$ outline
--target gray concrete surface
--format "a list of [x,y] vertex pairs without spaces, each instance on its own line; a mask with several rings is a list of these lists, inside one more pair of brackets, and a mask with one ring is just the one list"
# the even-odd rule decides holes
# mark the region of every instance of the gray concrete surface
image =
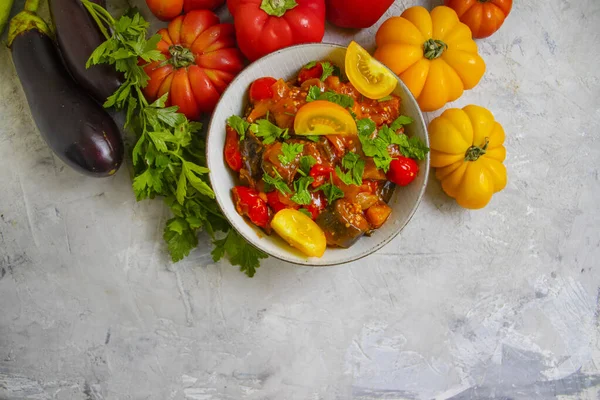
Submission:
[[[600,281],[599,146],[600,94],[600,2],[596,0],[519,0],[501,32],[477,43],[489,67],[480,85],[451,106],[473,103],[490,108],[507,132],[509,184],[484,211],[465,211],[444,195],[433,176],[417,214],[398,238],[370,258],[344,266],[318,269],[304,268],[268,260],[251,280],[225,262],[213,264],[205,244],[182,263],[170,264],[160,235],[168,213],[160,201],[135,202],[126,167],[111,179],[95,180],[79,176],[63,165],[45,146],[34,126],[7,50],[0,49],[0,295],[0,399],[178,399],[201,400],[238,399],[600,399]],[[375,28],[356,33],[329,30],[325,40],[345,44],[354,36],[364,46],[372,46]],[[407,6],[430,2],[398,0],[388,14],[397,14]]]

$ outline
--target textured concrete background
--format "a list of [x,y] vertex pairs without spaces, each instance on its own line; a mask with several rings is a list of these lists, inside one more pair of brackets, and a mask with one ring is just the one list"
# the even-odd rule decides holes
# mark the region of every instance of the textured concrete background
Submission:
[[[237,399],[600,399],[600,280],[599,147],[600,93],[600,0],[517,0],[511,16],[496,36],[477,42],[489,68],[481,83],[452,106],[474,103],[490,108],[507,132],[509,184],[483,211],[472,212],[461,209],[443,194],[434,177],[414,219],[398,238],[373,256],[350,265],[318,269],[304,268],[268,260],[251,280],[225,262],[213,264],[204,245],[176,266],[168,262],[161,234],[168,212],[159,201],[135,202],[126,167],[111,179],[95,180],[79,176],[63,165],[45,146],[34,126],[7,50],[0,49],[0,261],[0,399],[179,399],[202,400]],[[345,45],[354,33],[329,31],[325,40]],[[388,16],[415,4],[430,5],[429,1],[396,1]],[[360,44],[370,47],[375,28],[355,34]]]

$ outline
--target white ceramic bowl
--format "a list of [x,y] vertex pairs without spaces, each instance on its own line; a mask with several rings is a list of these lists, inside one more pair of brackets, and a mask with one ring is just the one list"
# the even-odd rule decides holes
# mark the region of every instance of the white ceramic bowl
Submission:
[[[402,230],[415,212],[426,188],[429,168],[429,155],[419,163],[420,171],[415,181],[405,187],[397,187],[389,204],[393,212],[387,222],[370,237],[364,236],[348,249],[328,248],[321,258],[307,257],[290,246],[275,234],[268,236],[237,213],[231,198],[231,188],[236,185],[236,174],[231,171],[224,160],[223,153],[225,138],[226,119],[233,114],[242,116],[248,100],[248,88],[253,81],[261,77],[268,76],[279,78],[290,79],[297,75],[302,66],[313,60],[328,60],[343,68],[346,48],[336,45],[320,43],[300,45],[286,48],[270,54],[251,64],[239,74],[223,94],[214,112],[208,129],[207,148],[207,161],[210,171],[210,178],[219,206],[233,227],[252,244],[270,255],[279,259],[298,264],[313,266],[323,266],[339,264],[357,260],[374,252],[389,242]],[[402,81],[398,79],[398,85],[394,92],[402,99],[401,114],[412,117],[414,122],[406,127],[407,135],[418,137],[429,146],[428,137],[425,123],[417,102]]]

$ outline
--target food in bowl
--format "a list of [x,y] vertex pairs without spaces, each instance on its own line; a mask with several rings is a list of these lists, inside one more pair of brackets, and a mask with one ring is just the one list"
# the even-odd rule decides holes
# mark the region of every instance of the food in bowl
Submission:
[[404,126],[412,123],[412,119],[401,114],[401,100],[394,93],[374,100],[360,93],[335,64],[325,60],[307,63],[291,81],[269,77],[259,78],[250,85],[248,106],[243,116],[232,115],[227,121],[224,157],[229,168],[237,174],[239,184],[232,188],[232,199],[239,214],[268,234],[276,233],[289,244],[308,256],[321,257],[327,246],[348,248],[364,235],[369,235],[387,222],[392,211],[388,203],[396,187],[409,185],[420,171],[415,160],[423,160],[428,149],[417,137],[410,138],[404,134]]

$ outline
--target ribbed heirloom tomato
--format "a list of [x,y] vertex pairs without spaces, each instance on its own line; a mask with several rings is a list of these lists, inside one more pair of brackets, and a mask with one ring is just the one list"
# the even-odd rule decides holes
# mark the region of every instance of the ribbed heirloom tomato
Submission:
[[166,61],[154,62],[144,68],[151,80],[144,89],[144,95],[151,102],[169,92],[166,106],[175,105],[189,120],[197,120],[202,112],[209,112],[213,110],[222,92],[244,66],[243,57],[235,45],[235,36],[233,24],[221,24],[216,14],[207,10],[195,10],[174,19],[167,28],[158,31],[162,38],[157,47],[166,57]]
[[186,13],[193,10],[214,10],[225,2],[225,0],[146,0],[146,3],[153,14],[159,19],[163,21],[169,21],[183,13]]
[[484,38],[489,36],[496,32],[502,25],[505,19],[510,13],[512,6],[512,0],[444,0],[445,5],[455,10],[461,22],[465,23],[471,30],[474,38]]

